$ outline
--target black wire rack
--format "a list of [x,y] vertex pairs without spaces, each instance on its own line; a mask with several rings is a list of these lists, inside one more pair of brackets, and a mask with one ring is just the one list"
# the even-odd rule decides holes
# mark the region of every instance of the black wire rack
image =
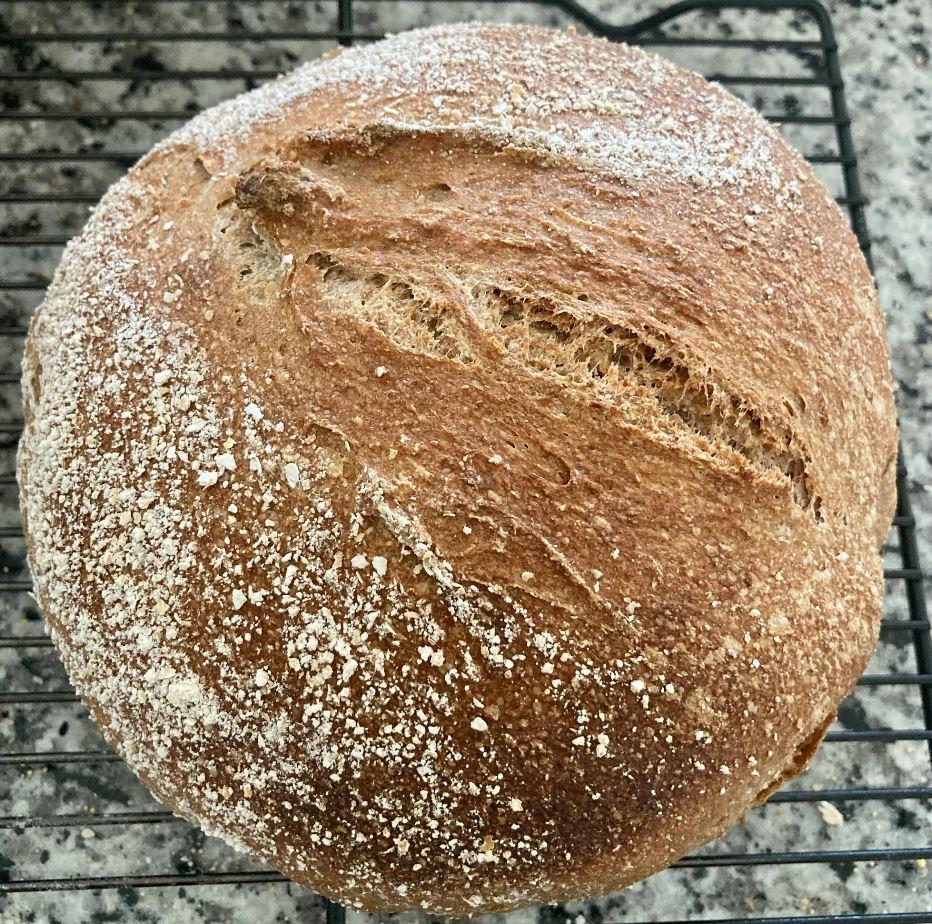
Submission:
[[[14,895],[26,893],[117,893],[131,906],[143,891],[211,886],[284,888],[303,896],[281,920],[345,921],[349,912],[291,886],[278,874],[217,848],[208,858],[194,828],[192,856],[149,856],[155,870],[113,873],[105,861],[66,864],[60,875],[36,874],[53,851],[78,853],[102,832],[117,832],[116,849],[122,856],[136,857],[144,830],[187,826],[140,793],[129,772],[97,734],[66,680],[30,596],[14,475],[15,451],[20,432],[19,357],[29,315],[39,301],[63,245],[82,226],[85,208],[156,140],[207,104],[248,88],[333,45],[375,40],[385,31],[446,19],[523,19],[576,26],[600,35],[647,46],[700,70],[759,107],[808,157],[847,212],[869,263],[871,246],[837,47],[829,14],[814,0],[684,0],[635,22],[616,24],[575,0],[530,0],[508,4],[394,0],[345,0],[311,3],[268,0],[252,5],[203,0],[139,0],[134,4],[0,0],[0,136],[9,141],[0,152],[0,478],[0,809],[0,907]],[[932,799],[930,779],[897,779],[889,749],[903,746],[932,754],[932,639],[905,468],[901,457],[897,471],[898,505],[886,553],[887,604],[880,642],[894,652],[878,673],[869,668],[820,754],[830,785],[806,789],[805,776],[771,798],[769,806],[797,803],[903,806]],[[805,849],[798,843],[766,843],[736,851],[709,846],[675,864],[674,870],[745,869],[850,868],[852,864],[915,864],[932,859],[932,839],[926,829],[915,846],[858,846]],[[801,915],[773,916],[766,896],[754,906],[763,916],[727,919],[731,922],[896,924],[932,922],[932,886],[912,912],[855,903],[822,915],[814,905]],[[541,908],[540,924],[575,919],[620,920],[608,905],[583,903],[581,909]],[[896,695],[910,721],[905,728],[864,721],[864,716],[884,715],[884,695]],[[83,787],[97,794],[99,804],[81,804]],[[777,36],[788,21],[803,38]],[[91,920],[81,910],[61,920]]]

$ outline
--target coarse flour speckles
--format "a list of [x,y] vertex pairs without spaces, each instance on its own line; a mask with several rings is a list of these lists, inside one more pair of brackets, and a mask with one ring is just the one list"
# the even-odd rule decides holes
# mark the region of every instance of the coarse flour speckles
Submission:
[[[523,803],[508,787],[505,764],[486,778],[468,778],[448,768],[464,758],[448,727],[468,685],[489,670],[518,671],[539,644],[555,657],[563,650],[554,635],[533,635],[534,614],[504,593],[495,604],[481,588],[460,582],[416,517],[396,505],[376,472],[364,471],[348,523],[333,514],[325,452],[291,433],[268,406],[260,407],[249,378],[213,371],[192,330],[168,315],[155,273],[137,264],[122,241],[135,231],[133,181],[124,181],[111,192],[81,238],[71,246],[34,327],[25,364],[27,419],[20,474],[36,589],[73,682],[133,768],[173,807],[234,844],[312,871],[315,847],[334,843],[327,821],[327,784],[338,785],[411,857],[429,848],[446,852],[466,869],[539,857],[545,849],[537,837],[499,837],[494,850],[463,826],[452,832],[449,813],[476,795],[502,809]],[[433,587],[450,619],[476,644],[449,646],[432,601],[400,592],[388,555],[351,551],[362,541],[365,517],[375,518]],[[353,783],[372,762],[417,776],[423,793],[356,794]],[[466,725],[482,735],[481,752],[496,766],[496,706],[467,699]],[[351,875],[376,887],[380,879],[365,849],[352,862]],[[400,632],[416,640],[418,654],[410,659],[396,643]],[[593,682],[611,684],[616,675],[580,666]],[[281,835],[283,818],[301,824],[301,838]],[[565,691],[547,683],[548,696],[560,699]],[[217,742],[224,742],[223,761],[211,757]]]

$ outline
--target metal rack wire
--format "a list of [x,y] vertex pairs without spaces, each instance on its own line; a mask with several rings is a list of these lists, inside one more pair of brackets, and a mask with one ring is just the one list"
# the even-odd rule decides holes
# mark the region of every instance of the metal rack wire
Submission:
[[[84,718],[83,747],[64,751],[29,736],[29,709],[65,707],[76,702],[29,599],[13,469],[21,422],[18,418],[18,356],[30,310],[40,298],[61,247],[81,227],[81,209],[97,201],[105,184],[120,174],[158,137],[197,111],[196,89],[220,81],[225,96],[279,74],[281,66],[172,67],[140,54],[94,69],[85,50],[130,49],[155,43],[221,45],[285,42],[302,46],[294,57],[312,57],[329,44],[373,40],[405,0],[342,0],[312,4],[321,28],[280,28],[242,24],[235,28],[171,29],[124,28],[99,31],[92,28],[17,30],[15,8],[30,6],[35,0],[3,0],[0,9],[0,92],[3,96],[0,123],[20,123],[12,149],[0,152],[5,176],[0,182],[0,357],[8,361],[0,379],[0,658],[0,718],[15,725],[14,746],[0,750],[0,794],[6,789],[10,774],[53,773],[61,780],[61,768],[101,768],[118,763]],[[525,0],[525,4],[604,36],[666,50],[756,51],[754,70],[723,74],[706,72],[731,89],[771,94],[792,90],[821,100],[822,109],[788,106],[765,116],[800,133],[792,139],[805,146],[805,130],[822,130],[824,140],[814,149],[803,148],[812,163],[839,172],[838,202],[846,208],[869,263],[871,246],[835,38],[827,11],[814,0],[685,0],[637,22],[616,26],[574,0]],[[888,746],[910,741],[932,754],[932,639],[905,468],[901,458],[897,473],[898,503],[885,574],[891,592],[903,594],[899,615],[887,615],[882,624],[882,639],[910,640],[912,668],[864,675],[858,685],[880,696],[880,688],[898,687],[915,692],[915,723],[909,728],[833,728],[826,738],[828,749],[841,743]],[[137,826],[182,824],[153,804],[145,810],[59,813],[33,808],[0,818],[0,909],[5,894],[285,882],[278,873],[264,869],[202,869],[195,865],[172,872],[108,875],[104,868],[58,878],[20,873],[17,843],[27,830],[72,828],[138,830]],[[915,861],[932,860],[932,843],[915,847],[723,852],[707,848],[674,864],[676,869]],[[770,804],[823,801],[899,803],[932,799],[932,785],[874,785],[779,791]],[[932,911],[871,913],[854,908],[850,914],[739,919],[782,924],[806,921],[898,924],[932,921]],[[694,14],[725,16],[734,10],[759,18],[751,35],[692,35],[688,19]],[[768,34],[768,14],[789,12],[809,22],[816,38],[780,39]],[[126,83],[132,104],[108,94],[88,109],[67,98],[89,84]],[[178,85],[175,105],[140,108],[132,90],[167,82]],[[771,56],[779,53],[804,63],[803,74],[769,73]],[[140,149],[109,141],[124,122],[139,126]],[[343,908],[326,902],[321,912],[331,924],[346,920]],[[42,209],[49,210],[56,233],[37,230]],[[49,49],[75,48],[73,67]],[[136,6],[171,6],[182,0],[141,0]],[[187,0],[187,7],[229,6],[212,0]],[[21,689],[31,678],[37,686],[49,679],[56,689]],[[427,10],[455,5],[444,0],[420,4]],[[71,127],[79,125],[84,139],[72,145]],[[52,133],[60,125],[66,142],[58,143]],[[31,103],[19,89],[31,90]]]

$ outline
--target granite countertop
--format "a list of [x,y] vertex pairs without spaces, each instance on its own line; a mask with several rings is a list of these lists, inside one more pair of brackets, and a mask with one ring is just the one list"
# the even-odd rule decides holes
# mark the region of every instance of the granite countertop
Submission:
[[[888,319],[906,456],[926,569],[932,561],[932,402],[932,262],[929,258],[932,209],[932,69],[929,65],[932,13],[928,0],[834,0],[830,4],[837,32],[874,247],[877,282]],[[668,870],[614,897],[509,915],[507,924],[588,920],[618,922],[932,910],[932,876],[921,860]],[[185,823],[96,826],[80,823],[54,828],[0,829],[0,874],[15,879],[258,868]],[[21,894],[0,898],[0,924],[71,922],[324,922],[321,900],[295,885],[273,883]],[[715,853],[929,846],[932,836],[931,801],[835,801],[843,819],[812,802],[773,804],[751,811],[746,822],[703,851]],[[9,3],[0,8],[0,31],[273,29],[282,31],[331,27],[334,4],[265,1],[254,3]],[[211,68],[226,64],[282,71],[325,50],[325,45],[295,41],[227,46],[196,43],[74,46],[46,43],[35,49],[0,46],[4,69]],[[160,808],[119,762],[38,766],[29,771],[0,766],[0,816],[152,811]],[[196,110],[242,90],[242,83],[8,82],[0,91],[4,108]],[[792,785],[796,789],[932,785],[928,752],[922,741],[889,744],[835,744],[824,747],[807,773]],[[159,122],[0,121],[3,150],[144,150],[179,122]],[[0,752],[103,747],[82,707],[50,703],[0,711]],[[397,29],[430,21],[430,17],[508,19],[564,24],[566,20],[538,6],[511,3],[359,4],[359,26]],[[98,192],[126,166],[89,163],[6,165],[1,191]],[[861,688],[845,702],[839,717],[841,728],[916,727],[922,724],[915,687]],[[806,58],[780,51],[757,63],[758,51],[669,48],[664,53],[699,70],[800,73]],[[50,650],[0,649],[0,690],[53,690],[65,684],[63,671]],[[9,234],[72,234],[81,226],[87,204],[0,206],[0,226]],[[826,101],[809,88],[750,88],[746,98],[774,111],[826,112]],[[0,278],[50,274],[61,248],[0,248]],[[677,26],[693,35],[760,35],[759,23],[731,11],[719,16],[692,14]],[[917,670],[907,634],[884,636],[870,669],[874,673]],[[0,634],[38,632],[37,614],[23,597],[0,599]],[[660,7],[656,0],[582,0],[586,6],[615,22],[628,22]],[[0,291],[0,325],[23,323],[41,293]],[[770,19],[769,34],[812,39],[813,33],[802,13]],[[831,133],[786,133],[809,152],[831,149]],[[22,546],[5,540],[0,563],[15,576],[22,573]],[[890,588],[886,616],[906,617],[902,589]],[[16,368],[15,346],[1,342],[0,357],[4,372]],[[19,413],[11,393],[0,399],[0,422]],[[818,170],[838,194],[837,167]],[[3,447],[2,472],[11,469],[12,453]],[[3,501],[11,509],[14,489],[6,486]]]

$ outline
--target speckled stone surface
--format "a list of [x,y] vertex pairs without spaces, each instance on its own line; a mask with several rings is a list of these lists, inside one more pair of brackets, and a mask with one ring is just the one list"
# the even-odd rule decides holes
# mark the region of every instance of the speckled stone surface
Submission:
[[[924,562],[932,556],[932,458],[928,436],[932,422],[932,220],[932,70],[929,63],[932,7],[927,0],[836,0],[831,4],[860,164],[881,299],[887,311],[906,452]],[[0,880],[254,870],[260,866],[180,821],[110,825],[93,825],[94,814],[161,811],[120,762],[0,767],[0,816],[77,815],[74,825],[15,828],[0,819]],[[678,869],[666,871],[616,897],[508,915],[508,924],[575,920],[626,922],[817,914],[927,912],[932,922],[932,874],[911,858],[886,862]],[[160,120],[0,120],[0,151],[142,152],[196,110],[245,89],[243,81],[14,81],[0,83],[3,110],[170,111],[177,117]],[[0,922],[99,922],[324,922],[321,899],[291,884],[267,883],[0,895]],[[11,2],[0,7],[0,32],[270,30],[285,34],[334,27],[335,2],[156,2],[134,4]],[[929,799],[891,802],[835,800],[844,822],[812,802],[773,803],[750,813],[746,823],[702,850],[702,854],[931,846],[932,806]],[[1,71],[251,68],[278,72],[327,49],[327,43],[281,40],[249,43],[166,42],[0,45]],[[827,744],[791,790],[932,786],[928,748],[923,742]],[[103,743],[78,704],[0,705],[0,752],[99,749]],[[359,1],[356,26],[369,32],[470,17],[567,24],[566,18],[534,4],[369,2]],[[43,193],[93,197],[124,170],[128,162],[84,161],[3,164],[0,194]],[[811,74],[812,52],[669,47],[663,53],[704,73]],[[837,729],[918,728],[922,723],[916,686],[860,687],[841,709]],[[806,14],[728,14],[691,13],[670,24],[669,35],[816,38]],[[0,235],[69,236],[81,228],[88,202],[0,204]],[[0,648],[0,692],[60,690],[67,681],[54,653],[48,648]],[[769,113],[827,114],[829,96],[824,88],[740,86],[732,89]],[[53,271],[61,246],[0,246],[0,280],[43,278]],[[40,633],[39,614],[23,592],[0,594],[0,636]],[[909,633],[885,631],[869,672],[916,671]],[[585,6],[615,23],[629,22],[660,7],[654,0],[586,0]],[[787,126],[786,135],[808,155],[837,152],[831,126]],[[0,325],[23,324],[42,293],[0,289]],[[24,579],[22,540],[0,537],[0,563],[9,579]],[[17,385],[0,381],[0,425],[18,417]],[[16,523],[15,487],[0,483],[0,527]],[[20,339],[1,339],[0,372],[16,371]],[[887,591],[887,618],[907,617],[902,581]],[[0,433],[0,475],[11,472],[15,437]],[[838,166],[826,165],[818,171],[836,195],[842,192]],[[887,553],[889,567],[900,566],[895,535]]]

